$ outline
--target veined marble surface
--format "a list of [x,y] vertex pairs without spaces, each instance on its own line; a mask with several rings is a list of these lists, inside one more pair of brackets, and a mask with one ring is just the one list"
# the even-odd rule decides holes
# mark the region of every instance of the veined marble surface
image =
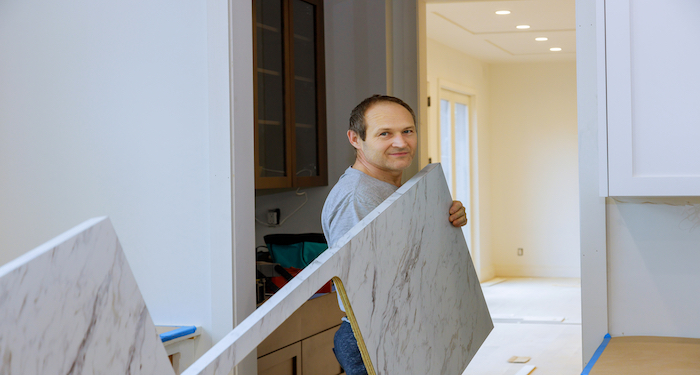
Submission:
[[170,375],[174,373],[109,219],[98,218],[87,221],[39,247],[0,267],[0,367],[1,375],[54,374],[159,374]]
[[440,165],[431,163],[359,223],[332,248],[326,251],[185,371],[183,375],[208,374],[224,375],[282,323],[327,281],[335,277],[341,280],[349,305],[346,309],[354,328],[361,331],[361,349],[370,374],[394,375],[399,374],[439,374],[444,375],[461,374],[493,327],[491,319],[461,229],[452,227],[448,220],[448,211],[452,202]]

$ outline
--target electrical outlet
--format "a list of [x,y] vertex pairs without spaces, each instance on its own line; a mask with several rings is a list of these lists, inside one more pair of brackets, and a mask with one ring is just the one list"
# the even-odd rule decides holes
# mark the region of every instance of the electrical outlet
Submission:
[[267,217],[267,221],[268,225],[278,225],[280,220],[280,209],[278,208],[279,209],[274,209],[268,210]]
[[518,248],[517,251],[517,255],[519,256],[523,256],[523,248]]

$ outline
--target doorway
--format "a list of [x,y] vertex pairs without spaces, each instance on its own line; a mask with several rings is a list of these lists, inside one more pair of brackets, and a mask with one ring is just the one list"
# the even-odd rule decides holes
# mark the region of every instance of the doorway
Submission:
[[[453,197],[467,205],[470,225],[465,234],[480,280],[492,284],[482,285],[490,308],[496,313],[494,337],[507,338],[498,343],[486,341],[483,351],[498,354],[513,351],[511,355],[529,356],[510,345],[536,336],[518,336],[527,322],[527,331],[542,332],[543,341],[558,342],[556,337],[547,338],[552,331],[566,332],[568,341],[559,348],[575,357],[570,374],[580,373],[581,353],[580,304],[574,304],[580,294],[580,279],[577,116],[576,109],[575,0],[491,1],[425,1],[421,34],[426,36],[421,60],[426,66],[427,93],[430,98],[427,129],[422,140],[428,144],[428,161],[441,162]],[[564,363],[558,355],[543,350],[530,356],[539,373],[565,373],[554,364]],[[516,302],[525,306],[538,295],[556,295],[561,292],[568,297],[538,302],[537,319],[523,312]],[[478,369],[493,368],[495,356],[476,356],[471,374],[483,373]],[[502,374],[511,374],[519,364],[504,367]]]

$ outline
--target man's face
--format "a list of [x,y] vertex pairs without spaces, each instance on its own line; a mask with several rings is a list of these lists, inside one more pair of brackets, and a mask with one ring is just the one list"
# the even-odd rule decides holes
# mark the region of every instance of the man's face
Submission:
[[366,136],[364,142],[358,136],[353,144],[357,149],[359,158],[363,158],[370,164],[379,169],[390,172],[401,172],[410,165],[413,159],[417,145],[416,127],[409,111],[399,104],[391,102],[380,102],[372,106],[365,112]]

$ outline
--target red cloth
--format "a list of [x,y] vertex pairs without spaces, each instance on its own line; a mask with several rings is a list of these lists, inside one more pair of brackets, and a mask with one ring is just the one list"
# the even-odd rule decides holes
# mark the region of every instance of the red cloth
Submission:
[[[287,284],[287,280],[281,276],[273,277],[272,276],[271,280],[277,287],[281,288]],[[328,282],[315,293],[331,293],[331,287],[332,281]],[[284,269],[292,275],[292,276],[296,276],[301,270],[301,269],[291,267]]]

